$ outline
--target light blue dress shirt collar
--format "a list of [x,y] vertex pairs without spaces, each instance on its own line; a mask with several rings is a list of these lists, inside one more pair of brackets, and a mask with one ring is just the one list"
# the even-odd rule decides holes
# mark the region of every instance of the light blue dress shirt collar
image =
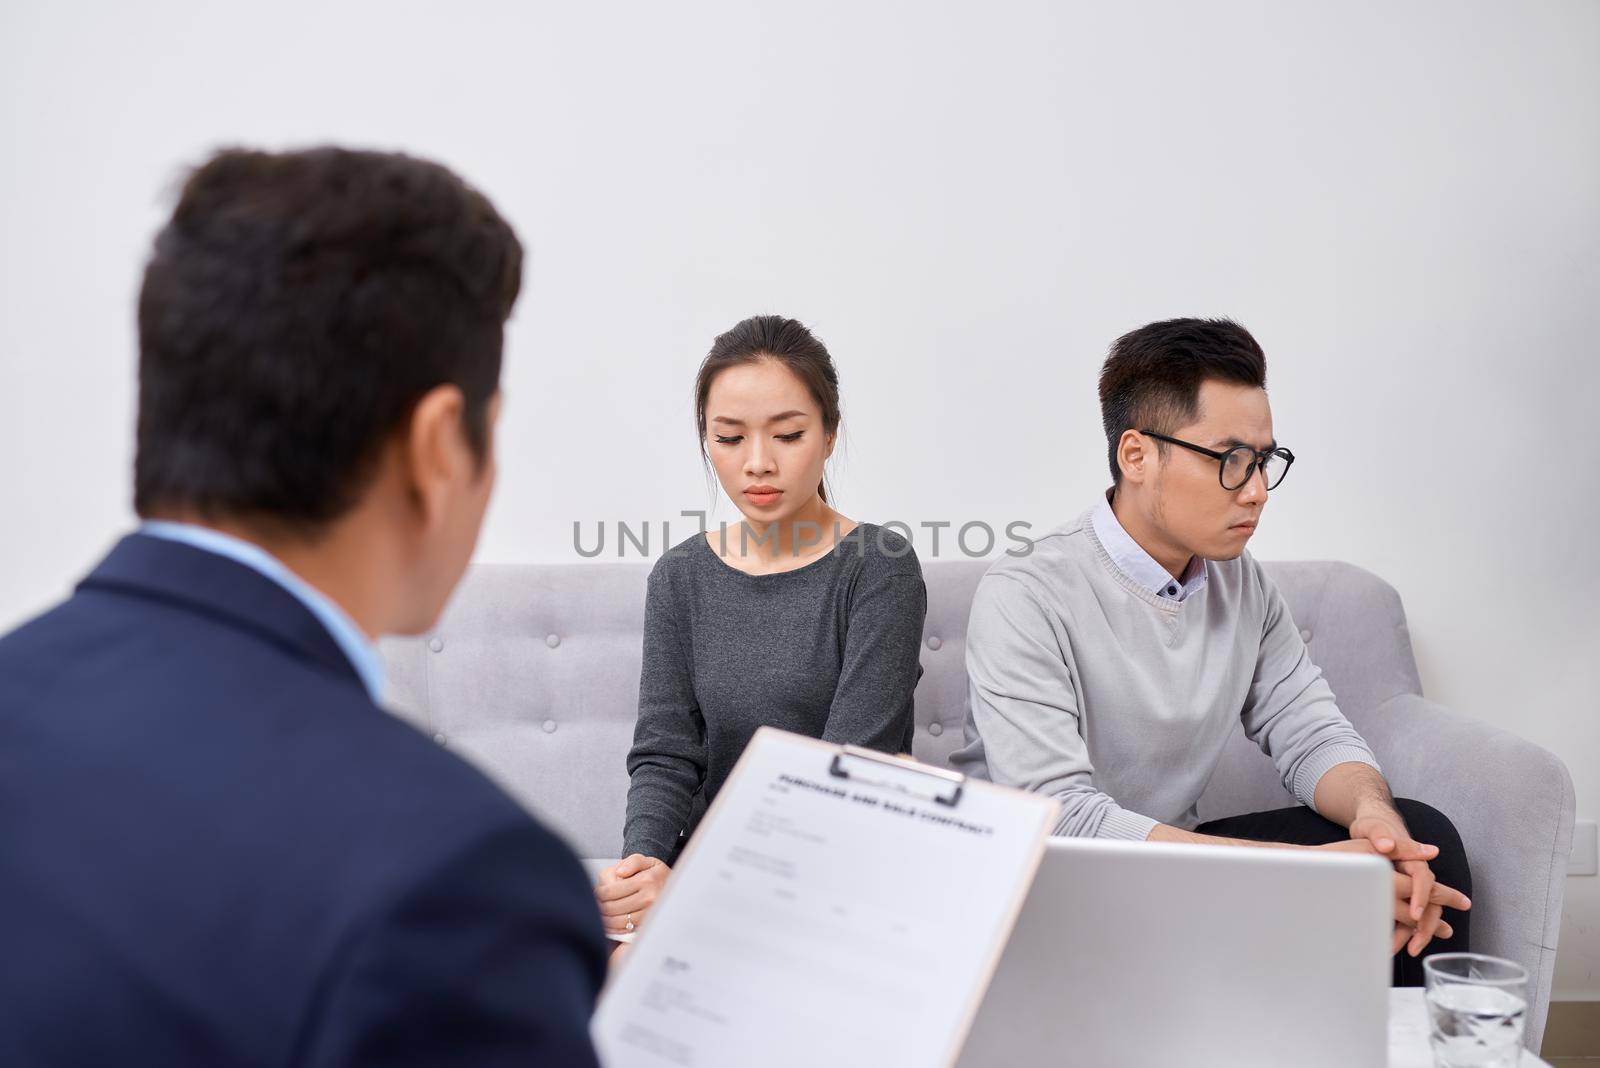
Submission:
[[1181,602],[1205,585],[1207,578],[1205,563],[1199,556],[1192,557],[1182,577],[1176,580],[1127,533],[1116,516],[1108,496],[1102,498],[1092,517],[1095,536],[1106,550],[1114,565],[1138,585],[1159,597]]
[[384,664],[376,648],[346,612],[332,600],[296,575],[278,559],[257,545],[212,529],[188,523],[152,520],[140,524],[139,533],[184,544],[225,557],[250,568],[278,585],[298,600],[320,622],[349,661],[375,704],[381,704],[385,678]]

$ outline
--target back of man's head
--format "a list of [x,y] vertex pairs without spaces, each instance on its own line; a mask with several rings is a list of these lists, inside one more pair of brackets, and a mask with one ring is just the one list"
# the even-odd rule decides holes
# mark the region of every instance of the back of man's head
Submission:
[[460,389],[462,431],[480,462],[489,448],[489,406],[498,389],[504,325],[520,288],[522,251],[516,235],[486,199],[443,166],[402,155],[323,148],[295,152],[223,151],[192,173],[147,265],[139,301],[140,383],[134,506],[142,517],[174,514],[255,523],[310,539],[354,507],[373,478],[384,443],[403,427],[421,398],[442,385]]
[[[1245,328],[1229,319],[1181,318],[1152,323],[1117,338],[1103,366],[1099,382],[1102,421],[1107,438],[1109,464],[1114,483],[1122,482],[1117,453],[1122,436],[1129,430],[1150,429],[1169,434],[1197,416],[1201,384],[1209,380],[1264,389],[1267,380],[1263,348]],[[1157,441],[1158,448],[1164,452],[1166,445]]]

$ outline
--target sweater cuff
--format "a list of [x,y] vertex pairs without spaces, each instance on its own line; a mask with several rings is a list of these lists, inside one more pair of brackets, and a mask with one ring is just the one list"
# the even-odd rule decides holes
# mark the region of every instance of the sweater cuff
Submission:
[[1095,833],[1095,837],[1103,839],[1142,841],[1147,839],[1155,827],[1159,825],[1159,821],[1113,805],[1107,811]]
[[661,860],[665,863],[671,863],[680,835],[666,830],[666,825],[657,821],[647,822],[641,820],[638,827],[630,826],[624,836],[622,858],[636,853]]
[[1334,767],[1343,763],[1360,763],[1371,767],[1381,775],[1382,771],[1371,752],[1365,746],[1347,743],[1339,743],[1326,746],[1316,751],[1303,761],[1296,772],[1293,785],[1293,793],[1301,803],[1315,811],[1314,797],[1316,787],[1324,775]]

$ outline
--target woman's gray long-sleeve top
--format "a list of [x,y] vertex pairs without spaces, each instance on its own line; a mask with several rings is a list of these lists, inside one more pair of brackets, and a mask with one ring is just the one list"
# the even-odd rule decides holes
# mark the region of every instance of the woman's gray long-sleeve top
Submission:
[[627,763],[630,778],[622,855],[637,853],[672,861],[759,726],[766,725],[836,743],[849,743],[886,752],[910,752],[914,725],[913,696],[921,671],[919,656],[927,595],[918,560],[909,542],[891,530],[863,522],[822,558],[790,572],[747,575],[719,558],[701,533],[677,545],[657,562],[648,581],[638,721]]

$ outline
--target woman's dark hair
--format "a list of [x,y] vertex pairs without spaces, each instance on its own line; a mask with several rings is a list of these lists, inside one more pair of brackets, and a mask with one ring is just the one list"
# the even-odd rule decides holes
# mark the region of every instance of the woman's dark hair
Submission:
[[[1197,416],[1200,386],[1209,379],[1264,389],[1267,380],[1263,349],[1246,329],[1231,320],[1186,318],[1153,323],[1123,335],[1114,343],[1100,374],[1099,393],[1103,424],[1107,438],[1110,469],[1115,483],[1120,483],[1121,473],[1117,458],[1118,445],[1125,431],[1148,429],[1170,434]],[[1158,452],[1165,453],[1166,443],[1157,441]]]
[[[774,315],[750,317],[718,336],[700,366],[695,383],[695,403],[697,430],[704,456],[707,430],[706,406],[711,385],[717,375],[728,368],[768,359],[785,366],[805,385],[820,410],[825,435],[835,435],[841,420],[837,371],[824,344],[798,321]],[[823,500],[827,501],[826,480],[817,489]]]
[[443,384],[457,385],[465,396],[464,426],[470,445],[481,460],[488,447],[487,406],[499,384],[503,328],[521,286],[522,249],[514,233],[486,198],[441,165],[401,155],[326,148],[292,152],[222,151],[190,174],[145,270],[138,310],[140,348],[135,507],[140,514],[185,507],[207,516],[256,517],[308,536],[355,505],[374,473],[382,445],[428,391]]

